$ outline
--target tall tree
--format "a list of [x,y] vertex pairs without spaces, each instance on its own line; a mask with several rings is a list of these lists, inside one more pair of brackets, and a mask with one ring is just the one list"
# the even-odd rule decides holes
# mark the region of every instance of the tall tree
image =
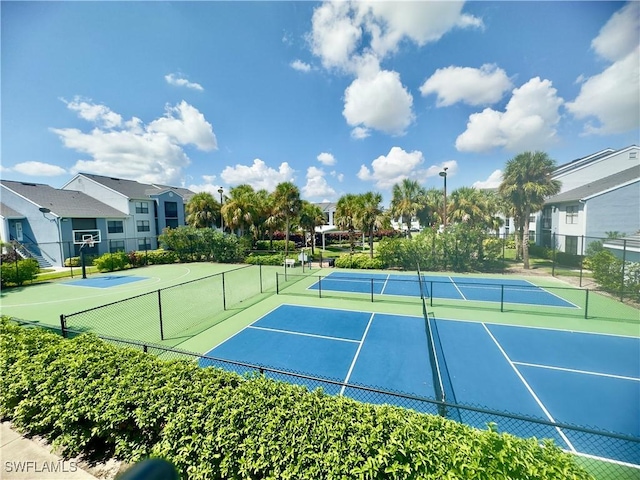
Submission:
[[530,269],[528,248],[529,236],[529,215],[540,210],[543,206],[546,198],[560,192],[561,182],[553,179],[551,176],[556,166],[555,162],[544,152],[537,151],[535,152],[522,152],[507,162],[503,176],[503,180],[499,187],[499,192],[503,197],[513,208],[516,224],[522,226],[522,230],[517,232],[520,237],[522,248],[523,265],[525,269]]
[[369,255],[373,259],[373,244],[374,232],[376,228],[382,228],[389,221],[387,216],[383,214],[383,211],[380,205],[382,201],[382,195],[377,192],[367,192],[358,196],[359,204],[357,215],[357,225],[368,235],[369,249]]
[[355,250],[355,234],[358,222],[359,214],[361,208],[358,195],[354,194],[345,194],[338,199],[334,216],[334,223],[340,228],[348,232],[351,253],[353,254]]
[[318,206],[307,201],[302,200],[302,206],[299,217],[299,223],[304,232],[308,232],[310,234],[311,242],[311,248],[312,256],[315,252],[315,229],[319,226],[324,225],[325,219],[322,209]]
[[274,207],[279,216],[284,220],[286,232],[285,257],[288,255],[288,245],[289,241],[291,224],[294,218],[299,214],[302,204],[298,187],[291,182],[282,182],[276,186],[274,193]]
[[187,204],[186,207],[186,223],[191,226],[198,228],[214,227],[217,221],[220,217],[220,204],[209,192],[201,192],[195,194]]
[[411,237],[411,226],[413,218],[422,217],[426,211],[425,191],[415,180],[405,179],[399,184],[394,184],[392,191],[391,214],[395,220],[400,220],[401,224],[406,225],[409,239]]
[[240,237],[252,231],[255,225],[256,214],[255,205],[255,191],[249,184],[242,184],[235,187],[231,188],[228,199],[225,203],[221,210],[226,225],[232,230],[236,229],[240,231]]

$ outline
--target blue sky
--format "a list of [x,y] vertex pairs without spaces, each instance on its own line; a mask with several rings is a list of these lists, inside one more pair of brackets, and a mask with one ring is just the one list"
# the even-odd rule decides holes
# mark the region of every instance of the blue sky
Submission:
[[640,2],[270,2],[3,2],[1,7],[1,144],[2,179],[47,183],[59,188],[80,171],[214,192],[244,183],[271,191],[281,181],[294,181],[307,201],[335,201],[344,193],[381,192],[388,203],[392,185],[408,177],[428,188],[443,186],[438,172],[448,166],[448,188],[497,186],[506,161],[525,150],[545,150],[559,165],[606,148],[620,148],[639,143],[640,113]]

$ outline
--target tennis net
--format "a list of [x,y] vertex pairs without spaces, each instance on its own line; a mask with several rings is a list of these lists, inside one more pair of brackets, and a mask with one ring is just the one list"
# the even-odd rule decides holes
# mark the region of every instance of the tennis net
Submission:
[[427,304],[428,292],[425,285],[418,264],[417,269],[419,286],[426,332],[429,345],[429,356],[431,364],[435,394],[438,401],[443,402],[438,408],[440,415],[446,417],[461,421],[459,412],[457,408],[452,408],[448,409],[446,404],[457,404],[442,347],[435,317],[428,309]]

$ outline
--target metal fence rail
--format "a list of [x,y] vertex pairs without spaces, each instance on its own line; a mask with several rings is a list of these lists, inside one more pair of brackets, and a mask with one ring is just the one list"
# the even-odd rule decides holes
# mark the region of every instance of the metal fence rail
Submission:
[[226,319],[242,303],[243,308],[251,304],[251,299],[260,300],[262,294],[275,292],[275,279],[269,268],[261,265],[246,265],[236,269],[208,276],[78,312],[60,315],[60,321],[63,334],[67,331],[90,331],[97,334],[147,342],[157,342],[197,334]]
[[[319,388],[330,394],[344,395],[367,403],[393,405],[429,414],[436,414],[444,412],[454,412],[461,422],[472,427],[485,430],[489,428],[499,432],[506,432],[522,438],[536,437],[542,444],[542,439],[551,439],[566,451],[576,455],[576,460],[596,478],[637,479],[640,475],[640,438],[614,432],[608,432],[588,427],[558,422],[488,409],[481,406],[447,402],[386,390],[364,385],[345,384],[339,380],[309,376],[299,372],[278,370],[263,366],[225,360],[155,344],[99,335],[104,340],[120,347],[131,348],[155,355],[162,359],[171,360],[181,359],[196,362],[202,367],[217,367],[243,375],[260,374],[276,380],[305,386],[311,391]],[[54,331],[71,337],[83,332],[68,329],[63,332],[59,328],[47,327]],[[12,320],[24,326],[41,328],[41,324],[13,318]]]
[[[459,282],[454,283],[459,287],[474,290],[482,289],[482,300],[447,298],[447,291],[451,290],[453,283],[443,281],[423,280],[429,306],[454,306],[460,309],[487,310],[491,311],[510,312],[588,319],[602,319],[640,324],[640,316],[637,308],[622,302],[618,298],[600,290],[583,288],[528,285],[514,285],[505,283]],[[378,293],[379,279],[364,277],[358,280],[342,280],[346,283],[357,283],[362,287],[355,291],[328,290],[327,276],[319,275],[301,275],[277,273],[277,293],[333,299],[345,299],[392,303],[413,303],[420,307],[420,296],[392,295]],[[540,295],[562,299],[558,305],[546,305],[541,302],[531,304],[513,300],[519,293],[533,297]],[[387,284],[396,284],[415,285],[415,291],[419,293],[419,281],[408,276],[407,279],[388,279]],[[330,279],[334,285],[336,280]]]

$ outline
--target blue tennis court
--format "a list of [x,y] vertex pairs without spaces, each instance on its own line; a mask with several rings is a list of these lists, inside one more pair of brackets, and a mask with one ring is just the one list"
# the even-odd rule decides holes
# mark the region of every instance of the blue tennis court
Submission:
[[[529,416],[551,422],[566,423],[640,437],[640,341],[636,338],[438,319],[433,321],[442,347],[440,354],[446,361],[452,389],[450,393],[458,403]],[[289,305],[282,305],[208,352],[209,357],[303,374],[336,382],[323,385],[324,391],[373,403],[398,403],[393,396],[359,390],[353,386],[364,386],[421,397],[435,398],[436,393],[424,317],[419,317]],[[629,442],[615,452],[606,451],[592,436],[549,426],[539,426],[534,431],[526,421],[501,419],[498,428],[518,435],[552,438],[566,450],[640,465],[640,444]],[[455,409],[462,422],[484,429],[487,423],[497,419],[477,412]],[[425,401],[419,409],[429,413],[437,413],[436,406]],[[212,360],[201,360],[202,367],[216,363]]]
[[[534,285],[526,280],[447,276],[431,276],[422,274],[427,297],[467,301],[501,302],[518,304],[537,305],[571,308],[579,308],[578,306],[541,287]],[[420,288],[417,276],[390,274],[365,274],[350,272],[333,272],[327,276],[316,281],[309,289],[380,295],[420,297]]]
[[88,278],[71,281],[63,283],[63,285],[84,287],[101,288],[108,288],[135,282],[148,279],[147,277],[116,275],[104,275],[102,276],[93,276]]

